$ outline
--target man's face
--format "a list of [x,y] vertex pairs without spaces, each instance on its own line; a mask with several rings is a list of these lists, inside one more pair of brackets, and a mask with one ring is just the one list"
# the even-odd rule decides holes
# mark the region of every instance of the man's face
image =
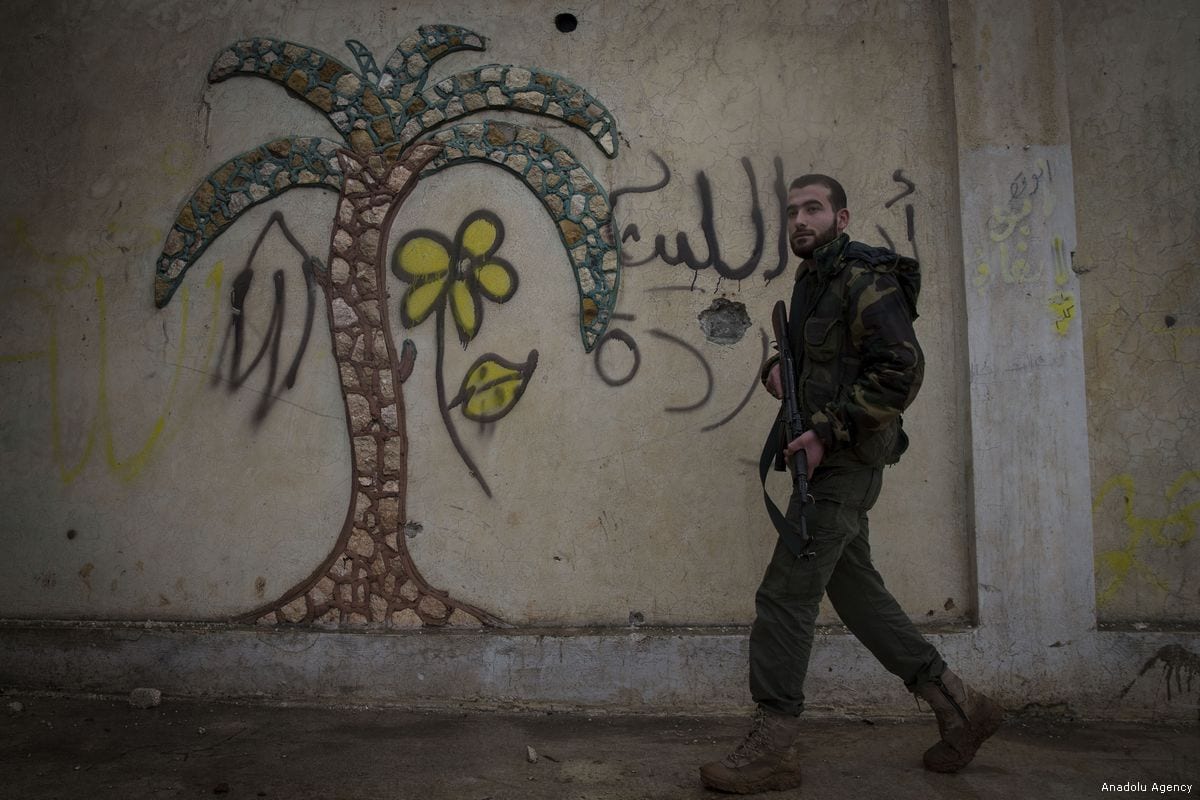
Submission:
[[849,211],[844,209],[834,212],[828,188],[819,184],[812,184],[789,190],[787,211],[788,217],[788,236],[793,253],[802,258],[809,258],[816,249],[836,238],[847,226],[849,219]]

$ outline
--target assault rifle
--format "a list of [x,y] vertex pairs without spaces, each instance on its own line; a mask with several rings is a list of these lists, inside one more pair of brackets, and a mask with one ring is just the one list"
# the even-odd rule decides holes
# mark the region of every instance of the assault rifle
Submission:
[[787,309],[784,301],[778,301],[773,309],[772,322],[775,338],[775,346],[778,351],[783,400],[776,428],[779,435],[768,438],[760,464],[760,475],[764,484],[764,496],[769,514],[784,542],[797,557],[806,559],[814,556],[804,514],[805,507],[811,500],[808,491],[808,465],[806,452],[802,449],[796,452],[791,459],[793,497],[799,498],[800,512],[799,523],[794,523],[783,515],[766,493],[765,480],[768,462],[773,453],[775,470],[783,471],[789,467],[785,453],[787,445],[804,432],[805,427],[797,396],[797,371],[788,333]]

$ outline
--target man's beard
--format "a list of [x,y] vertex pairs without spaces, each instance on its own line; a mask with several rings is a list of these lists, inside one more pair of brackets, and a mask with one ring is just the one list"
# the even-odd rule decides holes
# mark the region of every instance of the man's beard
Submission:
[[812,241],[804,245],[797,244],[794,240],[790,242],[794,254],[805,259],[810,258],[814,252],[822,246],[832,241],[838,236],[836,220],[829,228],[816,234]]

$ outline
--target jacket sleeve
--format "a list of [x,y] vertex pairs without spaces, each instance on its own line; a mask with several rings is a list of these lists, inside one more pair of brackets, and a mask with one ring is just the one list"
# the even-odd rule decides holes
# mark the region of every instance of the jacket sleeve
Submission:
[[812,415],[811,425],[829,452],[852,446],[862,437],[883,428],[896,419],[915,397],[923,381],[924,358],[913,329],[911,308],[895,277],[889,273],[865,268],[851,280],[846,316],[849,340],[854,352],[842,354],[851,369],[857,359],[857,377],[841,389],[834,400]]

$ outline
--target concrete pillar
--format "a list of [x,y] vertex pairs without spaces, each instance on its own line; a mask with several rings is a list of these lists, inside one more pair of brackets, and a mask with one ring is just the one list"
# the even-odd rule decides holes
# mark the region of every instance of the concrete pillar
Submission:
[[976,0],[948,3],[956,112],[960,202],[968,341],[976,563],[981,644],[991,652],[979,663],[996,667],[992,679],[1012,689],[1054,673],[1053,685],[1062,685],[1062,669],[1083,666],[1073,648],[1096,624],[1083,342],[1078,307],[1078,278],[1070,268],[1076,228],[1061,12],[1055,2]]

